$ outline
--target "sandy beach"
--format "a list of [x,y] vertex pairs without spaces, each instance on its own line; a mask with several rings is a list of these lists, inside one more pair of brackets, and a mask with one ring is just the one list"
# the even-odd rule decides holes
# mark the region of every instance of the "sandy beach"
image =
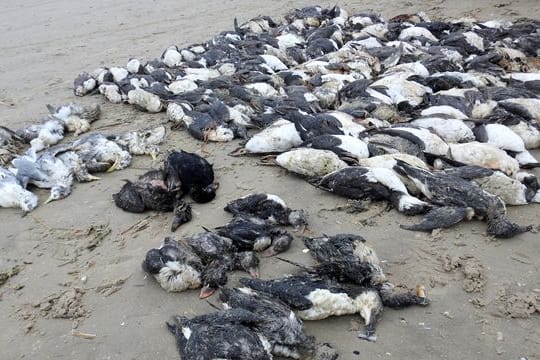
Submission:
[[[207,204],[193,204],[194,219],[173,233],[175,238],[201,231],[201,226],[211,227],[224,224],[232,217],[222,210],[226,202],[255,191],[279,194],[291,207],[305,209],[309,218],[308,235],[350,232],[363,235],[384,261],[384,269],[393,283],[411,288],[423,283],[433,304],[425,308],[414,307],[399,311],[386,309],[378,328],[378,341],[372,344],[357,338],[358,315],[305,323],[310,334],[338,349],[341,359],[521,359],[540,359],[540,277],[539,204],[508,208],[509,218],[521,224],[533,224],[535,230],[505,241],[487,238],[485,223],[475,221],[430,234],[410,232],[398,227],[417,220],[386,209],[385,203],[372,203],[366,212],[348,213],[346,200],[318,190],[301,179],[277,167],[259,166],[257,158],[227,156],[239,143],[209,143],[201,153],[201,144],[182,131],[168,131],[161,153],[174,149],[198,152],[213,163],[220,186],[216,199]],[[154,161],[149,157],[135,157],[131,168],[104,175],[100,181],[76,185],[69,198],[41,206],[23,218],[19,209],[0,209],[0,271],[13,274],[0,288],[0,359],[179,359],[175,343],[164,323],[174,314],[190,316],[214,311],[208,302],[199,300],[197,290],[178,294],[166,293],[140,269],[144,253],[170,235],[171,213],[130,214],[115,207],[111,197],[124,182],[161,165],[164,155]],[[139,112],[131,106],[109,104],[100,96],[74,97],[71,84],[78,73],[104,65],[124,65],[130,57],[153,60],[170,44],[181,46],[204,41],[219,31],[232,29],[235,16],[241,22],[260,14],[278,18],[289,9],[313,4],[306,1],[255,2],[244,0],[229,0],[222,3],[207,1],[114,1],[25,0],[5,3],[0,10],[0,124],[12,127],[33,123],[47,113],[46,104],[61,104],[72,101],[102,105],[102,118],[93,124],[92,131],[112,133],[167,123],[165,113],[152,114]],[[351,13],[373,11],[387,17],[424,10],[432,19],[468,16],[484,20],[497,19],[540,18],[540,5],[536,0],[418,1],[367,0],[338,3]],[[274,258],[262,259],[261,277],[272,278],[297,271],[296,267]],[[309,265],[313,263],[299,239],[281,257]],[[235,286],[242,273],[231,273],[228,286]],[[96,336],[88,339],[72,335],[72,329]],[[39,189],[40,205],[47,197],[47,191]],[[207,300],[219,306],[216,295]],[[318,5],[331,6],[334,2],[321,1]],[[528,314],[535,305],[537,313]]]

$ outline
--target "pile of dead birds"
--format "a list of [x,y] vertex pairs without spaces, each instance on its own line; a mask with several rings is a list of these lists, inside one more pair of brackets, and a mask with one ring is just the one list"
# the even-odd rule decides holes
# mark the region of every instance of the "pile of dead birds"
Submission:
[[[413,305],[427,306],[429,302],[421,286],[416,292],[398,291],[386,277],[374,250],[367,245],[361,236],[352,234],[339,234],[334,236],[306,237],[302,241],[318,264],[310,267],[290,262],[301,269],[298,273],[282,278],[270,280],[259,280],[257,251],[269,257],[287,250],[294,236],[279,226],[291,225],[300,228],[307,225],[303,211],[290,209],[282,199],[273,194],[249,194],[227,204],[224,209],[235,216],[228,224],[187,237],[180,242],[167,237],[160,247],[149,250],[143,262],[143,269],[154,277],[161,287],[167,291],[178,292],[202,287],[199,298],[206,298],[219,289],[224,310],[191,318],[177,317],[167,325],[176,338],[182,359],[271,359],[273,355],[299,359],[336,359],[338,353],[328,345],[321,345],[305,332],[302,320],[320,320],[332,316],[358,314],[363,318],[366,328],[358,337],[371,341],[376,341],[375,329],[384,307],[401,308]],[[239,281],[245,288],[228,288],[226,272],[240,269],[251,274],[253,278],[243,278]]]
[[150,155],[154,158],[159,152],[158,146],[165,138],[165,126],[159,126],[152,129],[140,131],[131,131],[114,135],[105,135],[98,132],[82,136],[68,143],[59,144],[67,132],[73,132],[76,137],[90,130],[90,124],[98,119],[101,111],[99,105],[88,107],[73,103],[57,107],[47,106],[50,113],[40,123],[21,128],[14,131],[6,127],[0,127],[0,207],[20,207],[25,214],[38,206],[38,197],[28,189],[29,185],[50,190],[50,196],[46,202],[62,199],[71,194],[73,181],[87,182],[101,179],[92,173],[125,169],[131,164],[132,155]]
[[182,151],[172,151],[165,160],[162,169],[151,170],[140,176],[134,182],[127,180],[119,192],[112,196],[117,207],[129,212],[141,213],[147,210],[162,211],[173,211],[174,216],[170,231],[175,231],[178,227],[192,219],[192,212],[191,205],[184,201],[184,195],[189,195],[196,203],[206,203],[214,199],[219,184],[215,182],[214,172],[211,164],[207,160],[196,154]]
[[[226,204],[225,210],[233,214],[233,218],[229,223],[211,230],[203,227],[204,231],[185,238],[181,243],[167,237],[160,247],[149,250],[143,263],[143,270],[154,276],[162,288],[171,292],[177,292],[202,287],[200,297],[205,298],[213,294],[215,290],[225,285],[227,281],[226,272],[233,270],[243,270],[255,277],[259,277],[259,259],[255,252],[261,252],[265,257],[272,256],[288,250],[294,237],[281,226],[291,225],[298,229],[303,228],[308,224],[302,210],[291,210],[279,196],[268,194],[252,194]],[[163,172],[166,179],[177,177],[166,167]],[[175,214],[174,228],[177,221],[178,214]],[[169,185],[170,181],[165,180]]]
[[[75,94],[80,96],[98,91],[111,102],[132,104],[143,111],[154,112],[166,111],[174,126],[183,127],[195,138],[206,141],[228,141],[239,136],[247,141],[234,154],[280,155],[274,159],[264,158],[304,177],[314,186],[353,199],[387,200],[399,211],[409,215],[426,214],[422,222],[405,228],[424,231],[451,226],[465,219],[478,218],[487,221],[489,234],[498,237],[510,237],[530,229],[507,220],[505,206],[540,202],[539,186],[535,175],[521,170],[539,165],[528,150],[540,147],[540,63],[538,59],[540,44],[540,22],[535,20],[477,22],[471,19],[431,22],[424,13],[397,16],[387,21],[378,15],[363,13],[352,15],[338,6],[329,9],[313,6],[290,11],[280,23],[267,16],[259,16],[213,37],[209,41],[184,47],[169,46],[159,58],[145,62],[132,57],[125,67],[100,68],[93,72],[80,74],[75,81]],[[248,129],[260,130],[248,137]]]

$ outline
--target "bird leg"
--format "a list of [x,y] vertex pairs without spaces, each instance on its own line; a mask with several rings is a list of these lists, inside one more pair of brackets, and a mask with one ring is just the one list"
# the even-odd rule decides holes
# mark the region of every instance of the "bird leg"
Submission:
[[237,157],[245,155],[249,153],[244,147],[238,147],[238,148],[234,150],[228,154],[230,156]]
[[276,156],[274,155],[268,155],[260,158],[259,164],[267,166],[277,166],[276,160]]
[[115,162],[105,171],[108,173],[115,171],[118,167],[119,166],[118,161],[119,160],[115,160]]
[[371,342],[376,342],[377,338],[375,334],[376,328],[376,317],[374,317],[367,325],[366,323],[365,332],[360,332],[358,335],[359,338]]
[[171,231],[174,232],[183,224],[190,221],[192,218],[192,211],[191,206],[181,199],[177,199],[175,202],[174,211],[174,216],[173,221],[171,225]]

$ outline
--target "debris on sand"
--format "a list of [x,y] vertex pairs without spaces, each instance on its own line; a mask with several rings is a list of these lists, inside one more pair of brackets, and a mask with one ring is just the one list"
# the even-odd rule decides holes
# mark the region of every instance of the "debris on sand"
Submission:
[[22,271],[23,267],[24,266],[19,265],[15,265],[8,269],[0,272],[0,287],[4,285],[10,278],[16,275]]
[[478,259],[471,255],[466,255],[458,257],[456,256],[452,257],[447,254],[441,258],[443,263],[442,267],[447,272],[451,272],[457,269],[460,269],[464,277],[462,286],[465,291],[470,293],[473,292],[481,292],[485,285],[486,281],[484,273],[484,267]]
[[72,336],[77,337],[84,339],[91,340],[95,339],[98,336],[95,334],[86,333],[73,329],[71,333]]
[[540,294],[533,291],[527,292],[512,292],[506,288],[501,288],[498,293],[498,297],[495,301],[496,310],[498,314],[512,318],[528,318],[535,314],[540,314]]
[[85,291],[79,288],[72,288],[60,293],[52,294],[42,300],[33,306],[38,308],[41,316],[45,318],[68,319],[75,319],[83,317],[87,315],[87,311],[83,308],[82,298],[85,292]]
[[115,293],[120,290],[125,282],[129,277],[130,276],[123,278],[121,278],[114,280],[105,281],[100,285],[96,287],[95,291],[100,294],[107,297]]

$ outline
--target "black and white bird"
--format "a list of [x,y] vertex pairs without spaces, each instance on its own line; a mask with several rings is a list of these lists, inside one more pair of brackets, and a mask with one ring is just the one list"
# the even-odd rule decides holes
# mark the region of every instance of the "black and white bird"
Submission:
[[285,201],[278,196],[273,194],[256,193],[247,195],[235,200],[231,201],[225,206],[224,210],[236,215],[240,214],[257,217],[265,220],[270,223],[282,225],[290,225],[295,227],[299,227],[307,225],[306,217],[303,210],[293,210],[286,205]]
[[372,288],[378,291],[384,306],[395,308],[402,308],[415,305],[426,306],[431,302],[427,297],[410,292],[397,291],[394,285],[389,281],[384,273],[377,255],[373,248],[367,245],[365,240],[362,236],[353,234],[338,234],[333,236],[305,237],[304,242],[310,254],[320,263],[315,269],[318,273],[332,278],[340,282],[356,284]]
[[97,83],[96,79],[86,72],[83,72],[77,76],[74,81],[73,88],[75,96],[83,96],[88,94],[94,91],[97,87]]
[[262,252],[264,256],[272,256],[285,251],[289,248],[293,238],[286,230],[280,228],[277,225],[271,224],[260,218],[241,215],[236,215],[228,224],[215,228],[218,234],[229,238],[233,241],[235,246],[240,250],[252,250]]
[[205,263],[210,263],[215,260],[221,259],[225,257],[230,259],[231,265],[229,270],[242,270],[249,273],[252,277],[259,277],[259,260],[256,254],[252,251],[239,251],[232,240],[226,237],[225,237],[209,231],[193,235],[186,238],[186,242],[201,259]]
[[178,350],[182,359],[204,360],[209,359],[265,360],[272,360],[272,346],[265,336],[253,330],[252,326],[260,321],[261,317],[247,310],[238,308],[197,316],[191,319],[179,316],[175,317],[174,321],[167,323],[168,329],[176,338]]
[[165,238],[164,242],[159,248],[155,248],[148,251],[142,266],[144,271],[152,275],[163,289],[169,292],[181,292],[190,289],[202,288],[200,292],[200,298],[205,298],[212,295],[215,291],[227,283],[227,272],[235,269],[235,260],[230,257],[224,256],[217,259],[207,264],[203,263],[190,246],[174,240],[171,238]]
[[518,162],[521,167],[529,167],[540,166],[538,162],[526,148],[525,144],[521,137],[505,125],[499,124],[487,124],[483,125],[479,125],[473,129],[477,141],[490,144],[513,155],[513,156]]
[[310,148],[297,148],[278,155],[275,159],[275,163],[289,171],[297,174],[309,177],[318,176],[323,176],[348,166],[347,163],[340,159],[338,155],[332,151],[328,150],[322,150]]
[[104,135],[97,133],[82,136],[70,145],[70,150],[75,151],[84,163],[89,172],[111,172],[117,170],[121,170],[127,167],[131,164],[132,157],[129,151],[124,150],[115,142],[110,140]]
[[361,200],[367,199],[376,200],[389,200],[398,211],[411,215],[422,213],[429,209],[429,204],[409,194],[408,190],[402,181],[393,170],[384,168],[377,168],[354,166],[345,168],[333,172],[325,176],[309,179],[310,183],[319,188],[350,199]]
[[159,248],[154,248],[148,251],[142,265],[144,271],[152,275],[163,289],[170,292],[178,292],[198,288],[202,286],[202,276],[204,268],[200,259],[188,246],[176,241],[171,238],[165,238],[162,244]]
[[471,218],[473,209],[474,216],[485,218],[488,225],[488,234],[502,238],[508,238],[530,230],[532,226],[521,226],[511,222],[507,217],[504,203],[499,197],[489,194],[477,185],[460,177],[443,173],[437,173],[414,167],[399,160],[394,169],[400,174],[407,177],[414,182],[418,190],[435,205],[445,208],[439,209],[432,209],[427,215],[421,226],[423,230],[427,231],[428,224],[432,229],[451,226],[462,220]]
[[300,147],[314,148],[315,149],[329,150],[337,154],[342,159],[355,162],[361,159],[368,158],[370,154],[367,143],[355,137],[347,135],[321,135],[310,139],[301,144]]
[[268,340],[272,346],[272,354],[276,356],[282,356],[294,358],[303,358],[313,351],[314,343],[314,339],[306,334],[303,323],[296,315],[289,306],[277,298],[262,292],[257,292],[249,288],[221,288],[220,300],[223,302],[224,309],[243,309],[252,312],[260,317],[260,321],[252,326],[255,332],[263,334]]
[[377,321],[383,310],[383,305],[377,290],[355,285],[341,285],[334,281],[312,274],[306,273],[273,280],[267,280],[243,278],[239,281],[244,285],[261,292],[265,292],[279,299],[297,311],[297,315],[304,320],[318,320],[333,316],[360,314],[364,320],[366,327],[365,338],[369,340],[377,340],[374,336]]

